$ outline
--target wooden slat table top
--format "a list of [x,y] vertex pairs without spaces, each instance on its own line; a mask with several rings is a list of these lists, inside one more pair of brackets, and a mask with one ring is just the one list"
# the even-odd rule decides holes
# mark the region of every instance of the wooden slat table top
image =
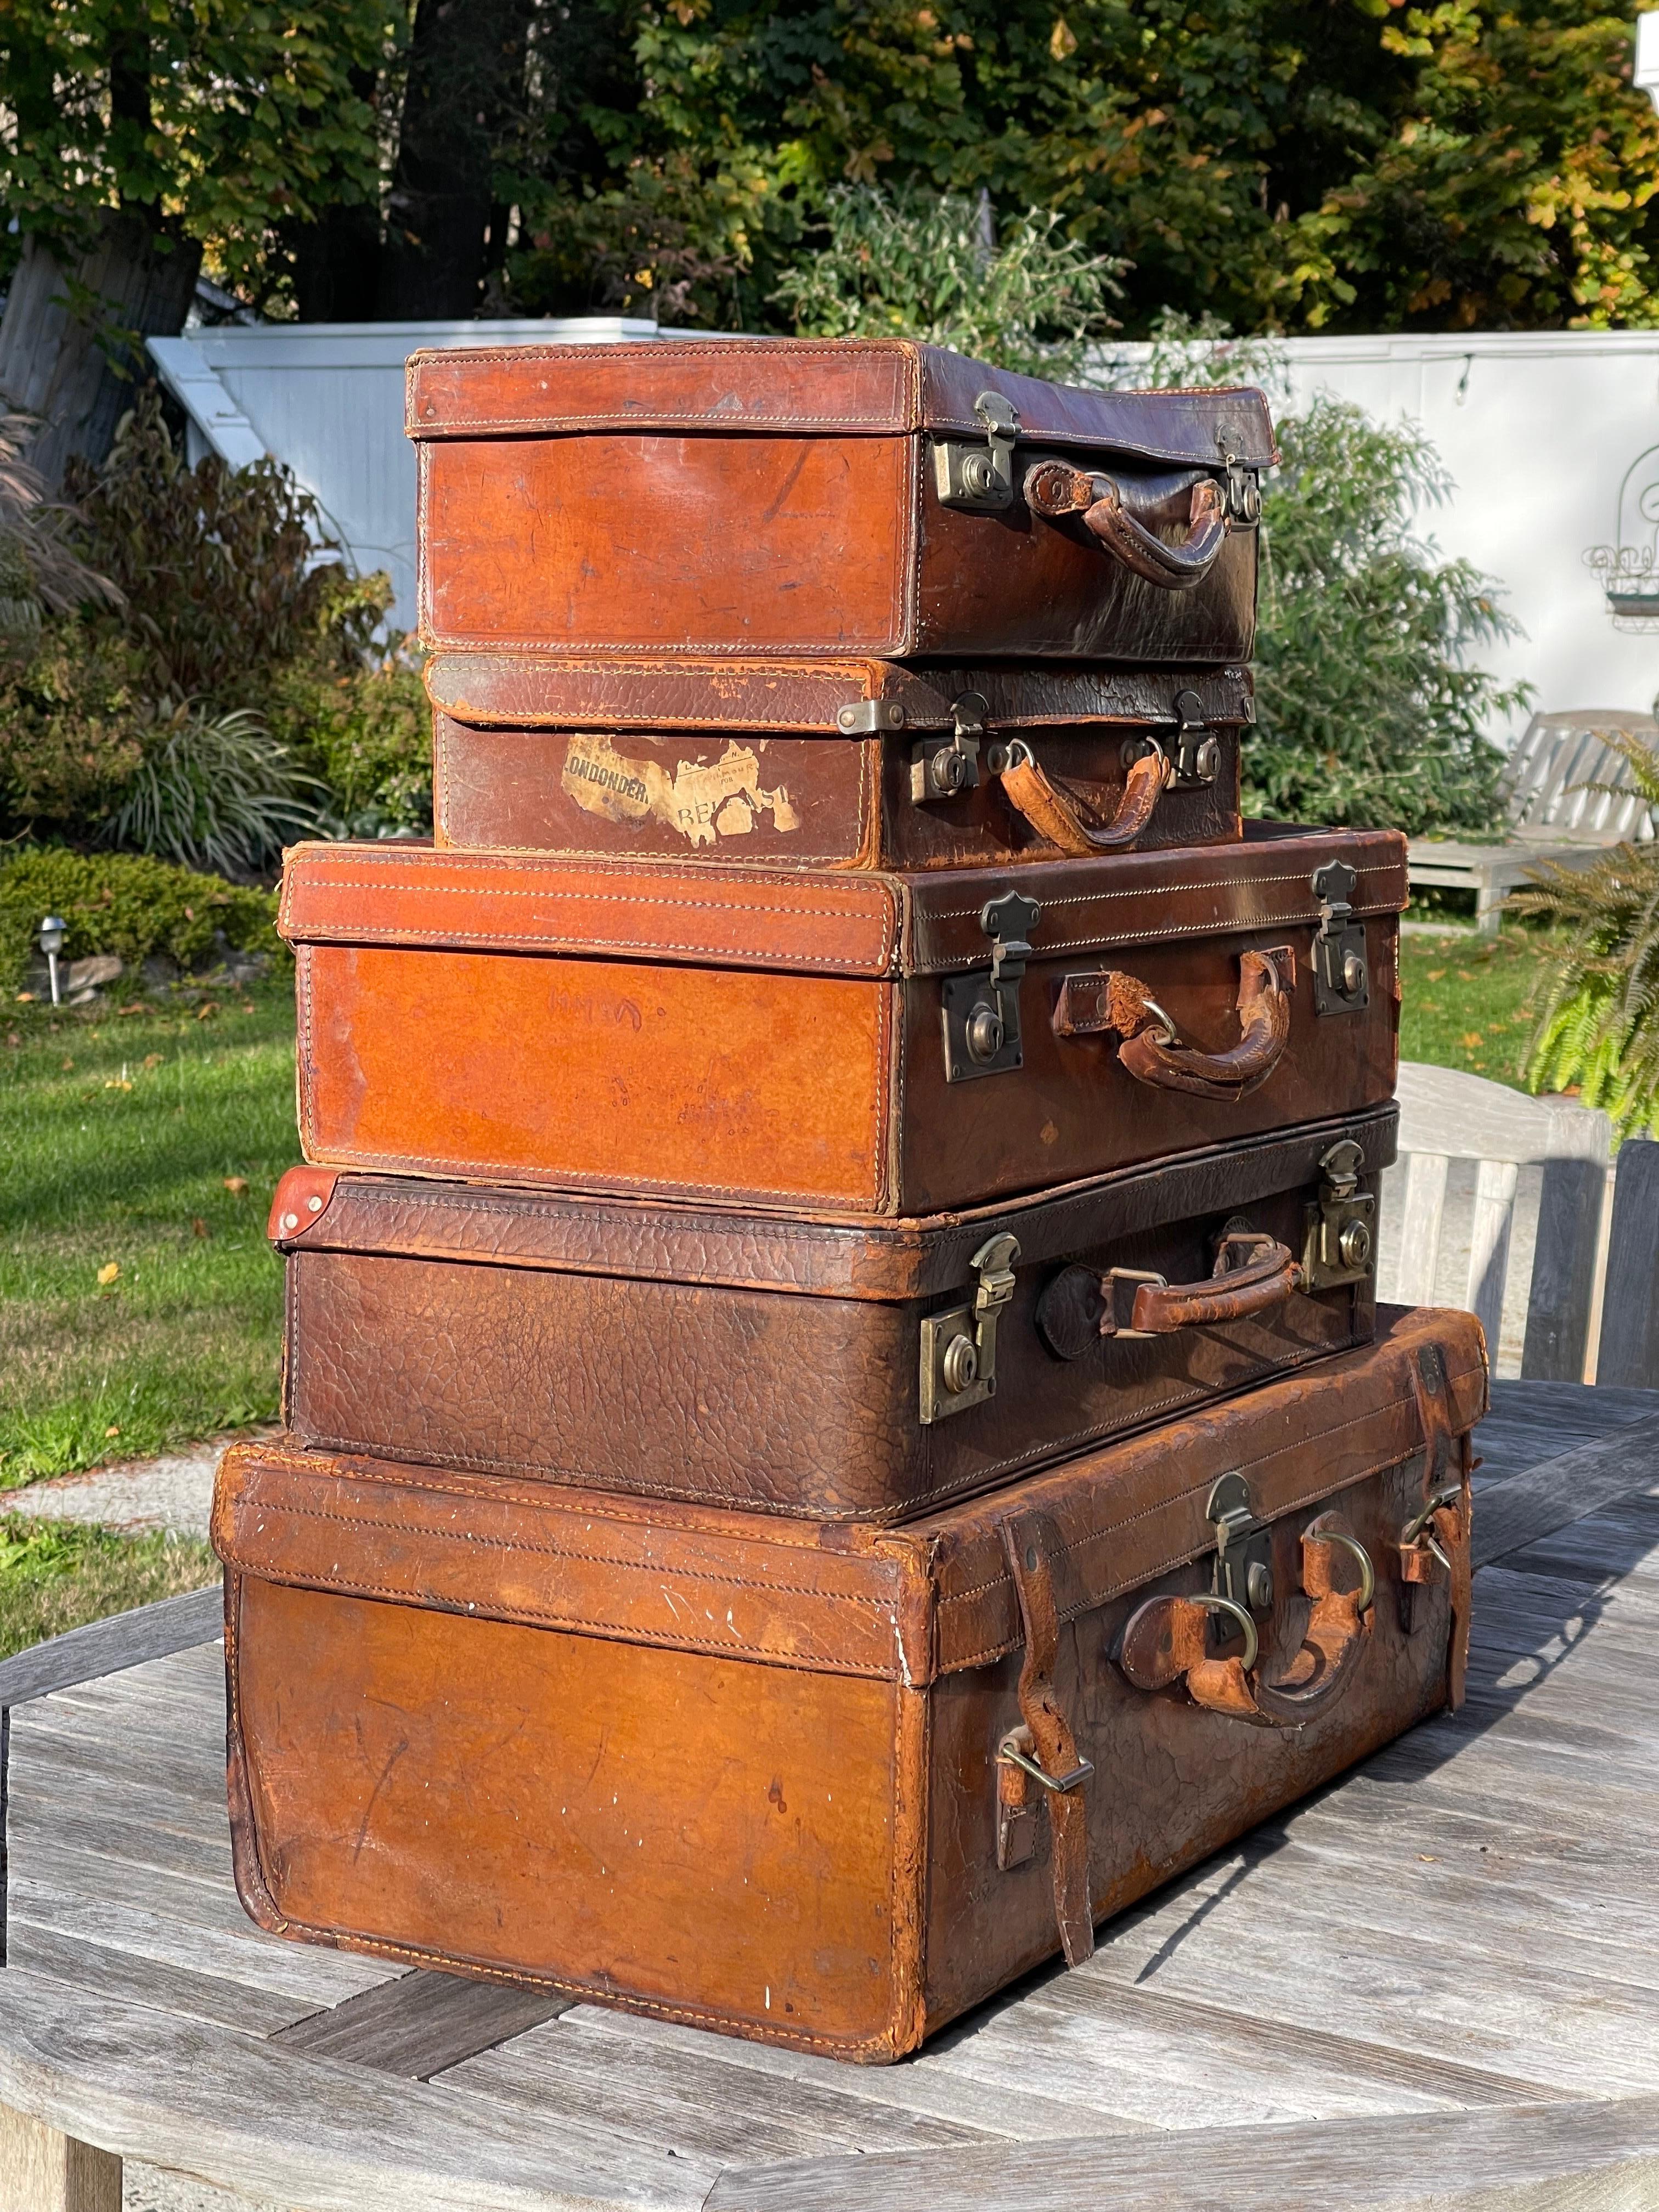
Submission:
[[[137,1664],[80,1680],[59,1647],[0,1665],[0,1703],[10,1705],[5,1972],[0,1974],[0,2100],[91,2142],[286,2204],[397,2212],[402,2208],[665,2207],[665,2212],[936,2212],[1050,2205],[1152,2207],[1584,2206],[1659,2202],[1658,1707],[1647,1687],[1659,1619],[1659,1393],[1499,1383],[1477,1479],[1477,1602],[1468,1699],[1102,1929],[1097,1955],[1078,1972],[1044,1971],[960,2022],[901,2066],[867,2069],[282,1942],[252,1928],[233,1894],[224,1808],[222,1652],[206,1606],[143,1624]],[[115,1632],[84,1649],[94,1666],[119,1649]]]

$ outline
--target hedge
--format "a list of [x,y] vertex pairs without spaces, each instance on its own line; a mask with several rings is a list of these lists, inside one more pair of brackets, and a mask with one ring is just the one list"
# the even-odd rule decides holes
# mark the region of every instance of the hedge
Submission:
[[236,950],[284,951],[274,929],[276,895],[149,857],[118,854],[85,855],[55,848],[30,848],[0,866],[0,989],[17,990],[34,951],[40,923],[47,914],[59,915],[68,925],[64,957],[70,961],[94,954],[115,954],[131,967],[152,954],[165,953],[186,969],[208,965],[218,947],[218,932]]

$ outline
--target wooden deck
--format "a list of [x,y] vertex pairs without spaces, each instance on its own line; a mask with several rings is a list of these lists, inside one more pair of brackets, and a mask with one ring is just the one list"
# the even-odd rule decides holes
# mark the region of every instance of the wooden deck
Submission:
[[[1649,1672],[1659,1632],[1659,1396],[1516,1382],[1498,1387],[1476,1485],[1477,1610],[1468,1700],[1107,1928],[1086,1966],[1037,1974],[896,2068],[867,2070],[282,1942],[246,1923],[232,1891],[223,1804],[222,1659],[198,1600],[153,1610],[155,1643],[189,1648],[53,1690],[99,1657],[98,1630],[0,1665],[0,1703],[10,1707],[0,2100],[55,2131],[292,2205],[337,2208],[645,2206],[708,2212],[1026,2212],[1032,2200],[1126,2212],[1371,2206],[1633,2208],[1659,2204],[1659,1709]],[[88,2208],[110,2200],[67,2185],[33,2202]]]

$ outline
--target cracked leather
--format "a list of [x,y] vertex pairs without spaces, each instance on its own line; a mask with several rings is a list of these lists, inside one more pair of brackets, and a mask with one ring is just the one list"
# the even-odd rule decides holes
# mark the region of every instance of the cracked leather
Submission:
[[[1267,830],[1232,846],[1056,860],[1037,871],[789,872],[684,862],[620,863],[355,844],[298,846],[287,856],[279,927],[297,948],[301,1142],[315,1164],[725,1201],[776,1210],[915,1216],[970,1206],[1387,1101],[1397,1068],[1397,921],[1406,896],[1404,841],[1393,832]],[[1049,1017],[1068,973],[1133,944],[1137,976],[1198,1049],[1224,1048],[1237,1037],[1240,961],[1246,952],[1288,947],[1295,960],[1288,1046],[1269,1079],[1244,1099],[1148,1094],[1119,1064],[1114,1039],[1056,1036]],[[982,910],[1011,888],[1011,876],[1040,895],[1031,959],[1018,988],[1024,1060],[1018,1070],[951,1084],[942,1049],[940,976],[989,970]],[[1312,874],[1333,859],[1354,870],[1353,915],[1366,936],[1367,1006],[1325,1017],[1315,1008],[1313,945],[1321,923]]]
[[[486,1974],[844,2058],[884,2063],[1055,1954],[1060,1942],[1047,1823],[1024,1863],[998,1870],[996,1749],[1018,1723],[1028,1648],[1005,1532],[1040,1519],[1054,1601],[1053,1656],[1036,1655],[1080,1756],[1090,1760],[1087,1916],[1103,1921],[1443,1706],[1467,1632],[1446,1583],[1404,1589],[1400,1533],[1420,1506],[1430,1468],[1412,1363],[1431,1346],[1443,1362],[1445,1421],[1456,1451],[1486,1406],[1485,1346],[1468,1315],[1394,1309],[1375,1343],[902,1528],[876,1529],[651,1502],[258,1443],[232,1447],[216,1484],[213,1540],[226,1565],[230,1812],[239,1893],[258,1923],[294,1939],[365,1950],[387,1962]],[[1215,1541],[1205,1501],[1219,1474],[1242,1472],[1272,1533],[1275,1585],[1296,1591],[1305,1528],[1335,1510],[1376,1562],[1375,1620],[1341,1699],[1298,1728],[1254,1729],[1194,1705],[1177,1683],[1148,1695],[1128,1686],[1112,1658],[1127,1619],[1147,1600],[1207,1589]],[[1279,1680],[1304,1644],[1306,1608],[1287,1596],[1261,1622],[1261,1666]]]
[[[1222,1234],[1238,1220],[1300,1252],[1324,1152],[1346,1137],[1360,1145],[1365,1189],[1394,1156],[1393,1107],[1104,1178],[1094,1186],[963,1221],[881,1227],[776,1221],[406,1178],[339,1175],[324,1209],[306,1212],[318,1171],[297,1168],[279,1186],[272,1216],[288,1264],[287,1420],[307,1445],[828,1519],[899,1520],[1368,1340],[1375,1322],[1370,1283],[1290,1294],[1269,1310],[1214,1320],[1200,1301],[1200,1325],[1139,1340],[1089,1335],[1081,1358],[1057,1358],[1036,1323],[1044,1293],[1074,1265],[1153,1271],[1176,1285],[1206,1283]],[[918,1420],[921,1317],[972,1301],[971,1253],[1000,1231],[1020,1240],[1013,1300],[999,1322],[995,1396],[925,1427]]]
[[1108,557],[1078,520],[1035,514],[1017,488],[1003,509],[975,512],[940,502],[933,453],[939,439],[985,447],[978,396],[1000,393],[1018,412],[1013,484],[1048,454],[1110,472],[1126,511],[1156,543],[1178,546],[1232,457],[1258,471],[1275,458],[1265,398],[1252,390],[1119,393],[1062,388],[903,341],[726,340],[599,347],[528,347],[414,355],[409,363],[407,427],[418,448],[419,623],[423,644],[447,650],[744,657],[1030,658],[1215,665],[1248,659],[1255,629],[1258,533],[1235,527],[1200,584],[1172,593]]

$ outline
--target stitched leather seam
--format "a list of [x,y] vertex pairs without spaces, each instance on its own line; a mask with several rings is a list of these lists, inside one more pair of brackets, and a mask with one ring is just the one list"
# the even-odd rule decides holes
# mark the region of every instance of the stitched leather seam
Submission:
[[[1235,890],[1258,890],[1281,884],[1293,884],[1306,891],[1308,871],[1282,874],[1247,874],[1161,887],[1148,884],[1081,892],[1046,901],[1044,911],[1064,907],[1103,905],[1133,899],[1153,900],[1194,892]],[[1403,881],[1405,869],[1395,862],[1362,865],[1354,870],[1357,876],[1376,876]],[[977,906],[969,908],[939,908],[931,910],[925,918],[931,922],[976,919],[981,908]],[[1311,921],[1320,919],[1316,905],[1307,909],[1304,918]],[[1382,913],[1391,909],[1373,907],[1364,911]]]
[[[1110,1528],[1095,1529],[1061,1547],[1067,1556],[1099,1543],[1119,1537],[1122,1532],[1208,1492],[1212,1478],[1135,1513],[1115,1518]],[[1347,1420],[1322,1430],[1322,1437],[1331,1438],[1399,1407],[1416,1402],[1409,1389],[1379,1406],[1374,1405]],[[1006,1575],[999,1575],[963,1591],[939,1596],[938,1602],[941,1614],[948,1607],[967,1602],[1006,1583]],[[1280,1444],[1251,1460],[1237,1462],[1238,1471],[1263,1467],[1297,1447]],[[1274,1518],[1295,1510],[1298,1504],[1330,1492],[1332,1486],[1323,1484],[1303,1498],[1277,1509]],[[1467,1368],[1450,1379],[1457,1382],[1484,1370]],[[1385,1466],[1395,1466],[1415,1455],[1420,1446],[1400,1458],[1385,1462]],[[1334,1487],[1370,1478],[1363,1470]],[[1092,1598],[1079,1610],[1087,1610],[1103,1601]],[[1177,1564],[1194,1554],[1183,1553],[1169,1564]]]
[[[605,1554],[593,1554],[566,1546],[494,1536],[476,1530],[435,1527],[412,1532],[405,1522],[360,1513],[287,1503],[265,1501],[247,1510],[295,1519],[320,1522],[353,1528],[377,1530],[413,1540],[428,1540],[514,1554],[550,1559],[622,1571],[660,1574],[669,1571],[650,1559],[633,1560]],[[883,1600],[781,1582],[757,1582],[748,1577],[690,1566],[672,1568],[672,1577],[770,1595],[801,1596],[834,1606],[853,1606],[878,1616],[890,1609]],[[492,1501],[474,1497],[471,1502],[482,1506]],[[351,1586],[351,1578],[344,1577],[343,1586]],[[247,1571],[266,1571],[252,1566]]]
[[[459,1176],[477,1176],[482,1170],[510,1182],[537,1172],[521,1164],[501,1164],[408,1152],[370,1152],[333,1142],[326,1145],[327,1160],[318,1159],[315,1149],[314,1117],[308,1115],[303,1145],[308,1160],[316,1164],[339,1164],[394,1173],[414,1168],[453,1170]],[[780,1188],[754,1185],[689,1184],[683,1179],[655,1179],[640,1176],[562,1169],[537,1175],[538,1182],[559,1188],[612,1190],[620,1185],[681,1199],[701,1193],[731,1199],[777,1199],[799,1203],[804,1196],[799,1187]],[[884,1202],[878,1188],[873,1192],[816,1191],[808,1194],[856,1210],[866,1199],[879,1209]]]

